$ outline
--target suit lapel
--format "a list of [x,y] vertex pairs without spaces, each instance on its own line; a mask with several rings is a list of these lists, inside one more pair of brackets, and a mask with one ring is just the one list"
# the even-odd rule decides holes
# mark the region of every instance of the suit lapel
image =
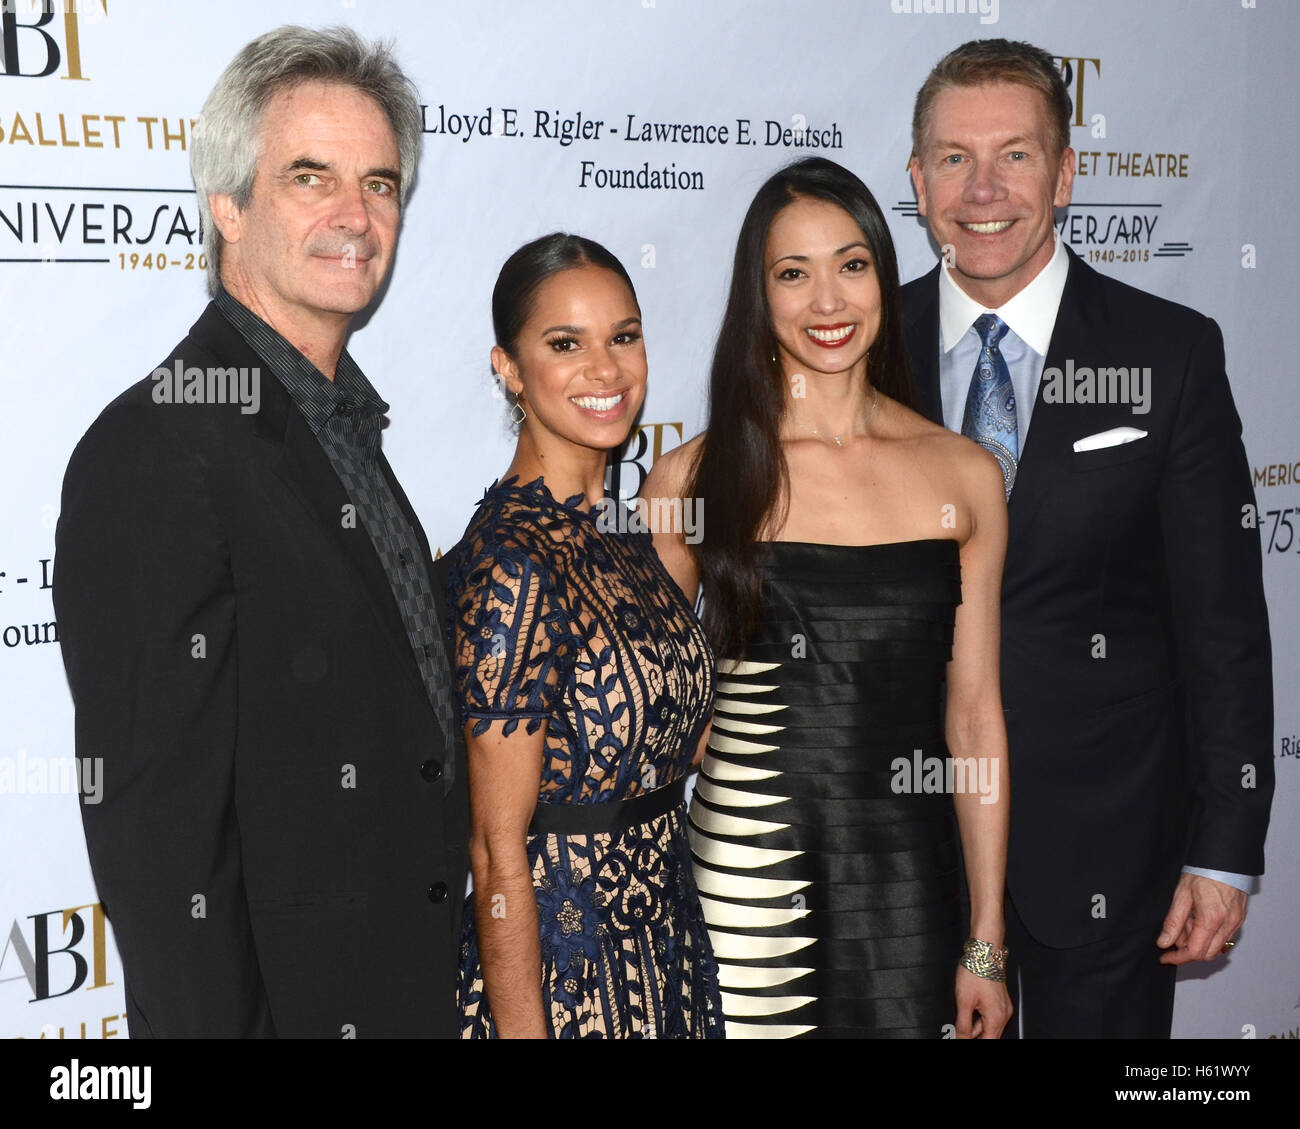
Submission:
[[904,320],[904,334],[909,356],[916,409],[934,422],[944,425],[938,363],[940,351],[938,300],[939,269],[937,265],[930,273],[907,286]]
[[[324,535],[356,572],[359,592],[372,610],[382,632],[394,650],[399,665],[427,702],[428,694],[388,578],[359,513],[352,511],[352,521],[345,525],[345,508],[352,504],[321,445],[280,380],[268,371],[260,386],[260,410],[252,417],[255,436],[272,446],[270,464],[272,471],[314,517]],[[265,369],[265,363],[212,304],[190,333],[224,363]],[[429,549],[420,536],[426,557]],[[435,614],[440,595],[435,592]],[[408,511],[408,520],[420,528]],[[397,494],[404,505],[405,495]]]
[[[1071,471],[1072,433],[1070,424],[1072,404],[1044,402],[1044,383],[1040,379],[1009,505],[1009,545],[1025,537],[1041,504]],[[905,330],[911,362],[918,410],[934,421],[944,424],[939,375],[939,266],[907,287]],[[1067,358],[1079,362],[1096,352],[1098,338],[1096,327],[1104,323],[1104,298],[1096,284],[1094,274],[1067,245],[1070,264],[1044,367],[1064,370]],[[1008,551],[1008,562],[1018,558]]]
[[[1042,502],[1056,491],[1064,476],[1071,474],[1072,434],[1071,416],[1073,404],[1044,401],[1045,381],[1039,380],[1029,428],[1018,465],[1016,479],[1009,505],[1011,542],[1025,536]],[[1104,322],[1104,315],[1097,305],[1103,300],[1094,287],[1091,272],[1067,246],[1070,266],[1044,364],[1044,373],[1053,368],[1065,371],[1067,359],[1079,364],[1096,353],[1098,338],[1096,327]]]

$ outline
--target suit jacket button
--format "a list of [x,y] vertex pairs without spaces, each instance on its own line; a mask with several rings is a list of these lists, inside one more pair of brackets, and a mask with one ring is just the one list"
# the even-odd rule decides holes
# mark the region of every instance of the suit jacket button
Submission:
[[423,778],[428,782],[434,782],[440,779],[443,773],[443,768],[442,763],[438,759],[430,758],[422,763],[420,767],[420,772]]
[[427,895],[430,901],[435,904],[439,904],[445,901],[449,892],[449,888],[445,882],[437,882],[428,889]]

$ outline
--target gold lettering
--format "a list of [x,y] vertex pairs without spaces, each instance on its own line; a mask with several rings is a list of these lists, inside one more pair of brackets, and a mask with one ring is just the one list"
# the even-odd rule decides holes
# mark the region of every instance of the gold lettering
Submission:
[[14,121],[9,140],[11,144],[20,140],[24,140],[29,144],[34,144],[34,141],[27,127],[20,114],[15,113]]
[[178,141],[182,152],[186,147],[186,132],[184,119],[181,119],[178,133],[171,133],[168,128],[168,119],[164,117],[162,121],[163,140],[165,149],[170,149],[172,141]]
[[[64,0],[64,15],[66,50],[68,72],[63,78],[70,80],[89,81],[82,73],[81,65],[78,18],[78,4],[83,0]],[[106,16],[107,14],[107,0],[98,0]]]
[[63,910],[62,926],[65,933],[69,921],[81,909],[90,908],[92,912],[92,956],[93,982],[86,990],[111,986],[113,982],[106,981],[106,949],[105,928],[106,916],[101,903],[94,903]]
[[46,139],[43,132],[43,124],[41,112],[35,114],[38,145],[45,146],[57,146],[57,141],[52,139]]
[[651,465],[664,453],[663,444],[663,437],[665,429],[672,428],[676,430],[679,445],[682,439],[683,427],[683,422],[668,422],[643,425],[637,429],[642,433],[652,428],[652,434]]
[[1075,118],[1072,124],[1077,127],[1085,125],[1084,114],[1084,77],[1085,69],[1084,64],[1092,63],[1096,70],[1096,74],[1100,76],[1100,58],[1062,57],[1061,61],[1063,73],[1071,68],[1071,64],[1078,64],[1075,74],[1076,78],[1076,93],[1074,98]]

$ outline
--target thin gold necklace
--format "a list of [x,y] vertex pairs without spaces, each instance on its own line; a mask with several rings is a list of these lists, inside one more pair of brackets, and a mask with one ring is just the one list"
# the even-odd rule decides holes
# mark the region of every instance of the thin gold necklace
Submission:
[[[825,436],[816,428],[809,425],[804,425],[815,435],[820,439],[824,440],[828,438],[832,440],[838,448],[842,449],[844,445],[841,437],[837,435]],[[864,432],[868,427],[875,410],[878,398],[878,390],[873,387],[873,399],[867,416],[864,421]]]

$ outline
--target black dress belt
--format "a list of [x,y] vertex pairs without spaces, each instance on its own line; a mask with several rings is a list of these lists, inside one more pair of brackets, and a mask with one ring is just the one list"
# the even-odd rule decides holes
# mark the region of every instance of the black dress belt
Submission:
[[636,825],[648,822],[670,811],[684,800],[686,777],[682,776],[665,786],[619,802],[538,803],[528,829],[528,835],[550,834],[581,835],[617,832]]

